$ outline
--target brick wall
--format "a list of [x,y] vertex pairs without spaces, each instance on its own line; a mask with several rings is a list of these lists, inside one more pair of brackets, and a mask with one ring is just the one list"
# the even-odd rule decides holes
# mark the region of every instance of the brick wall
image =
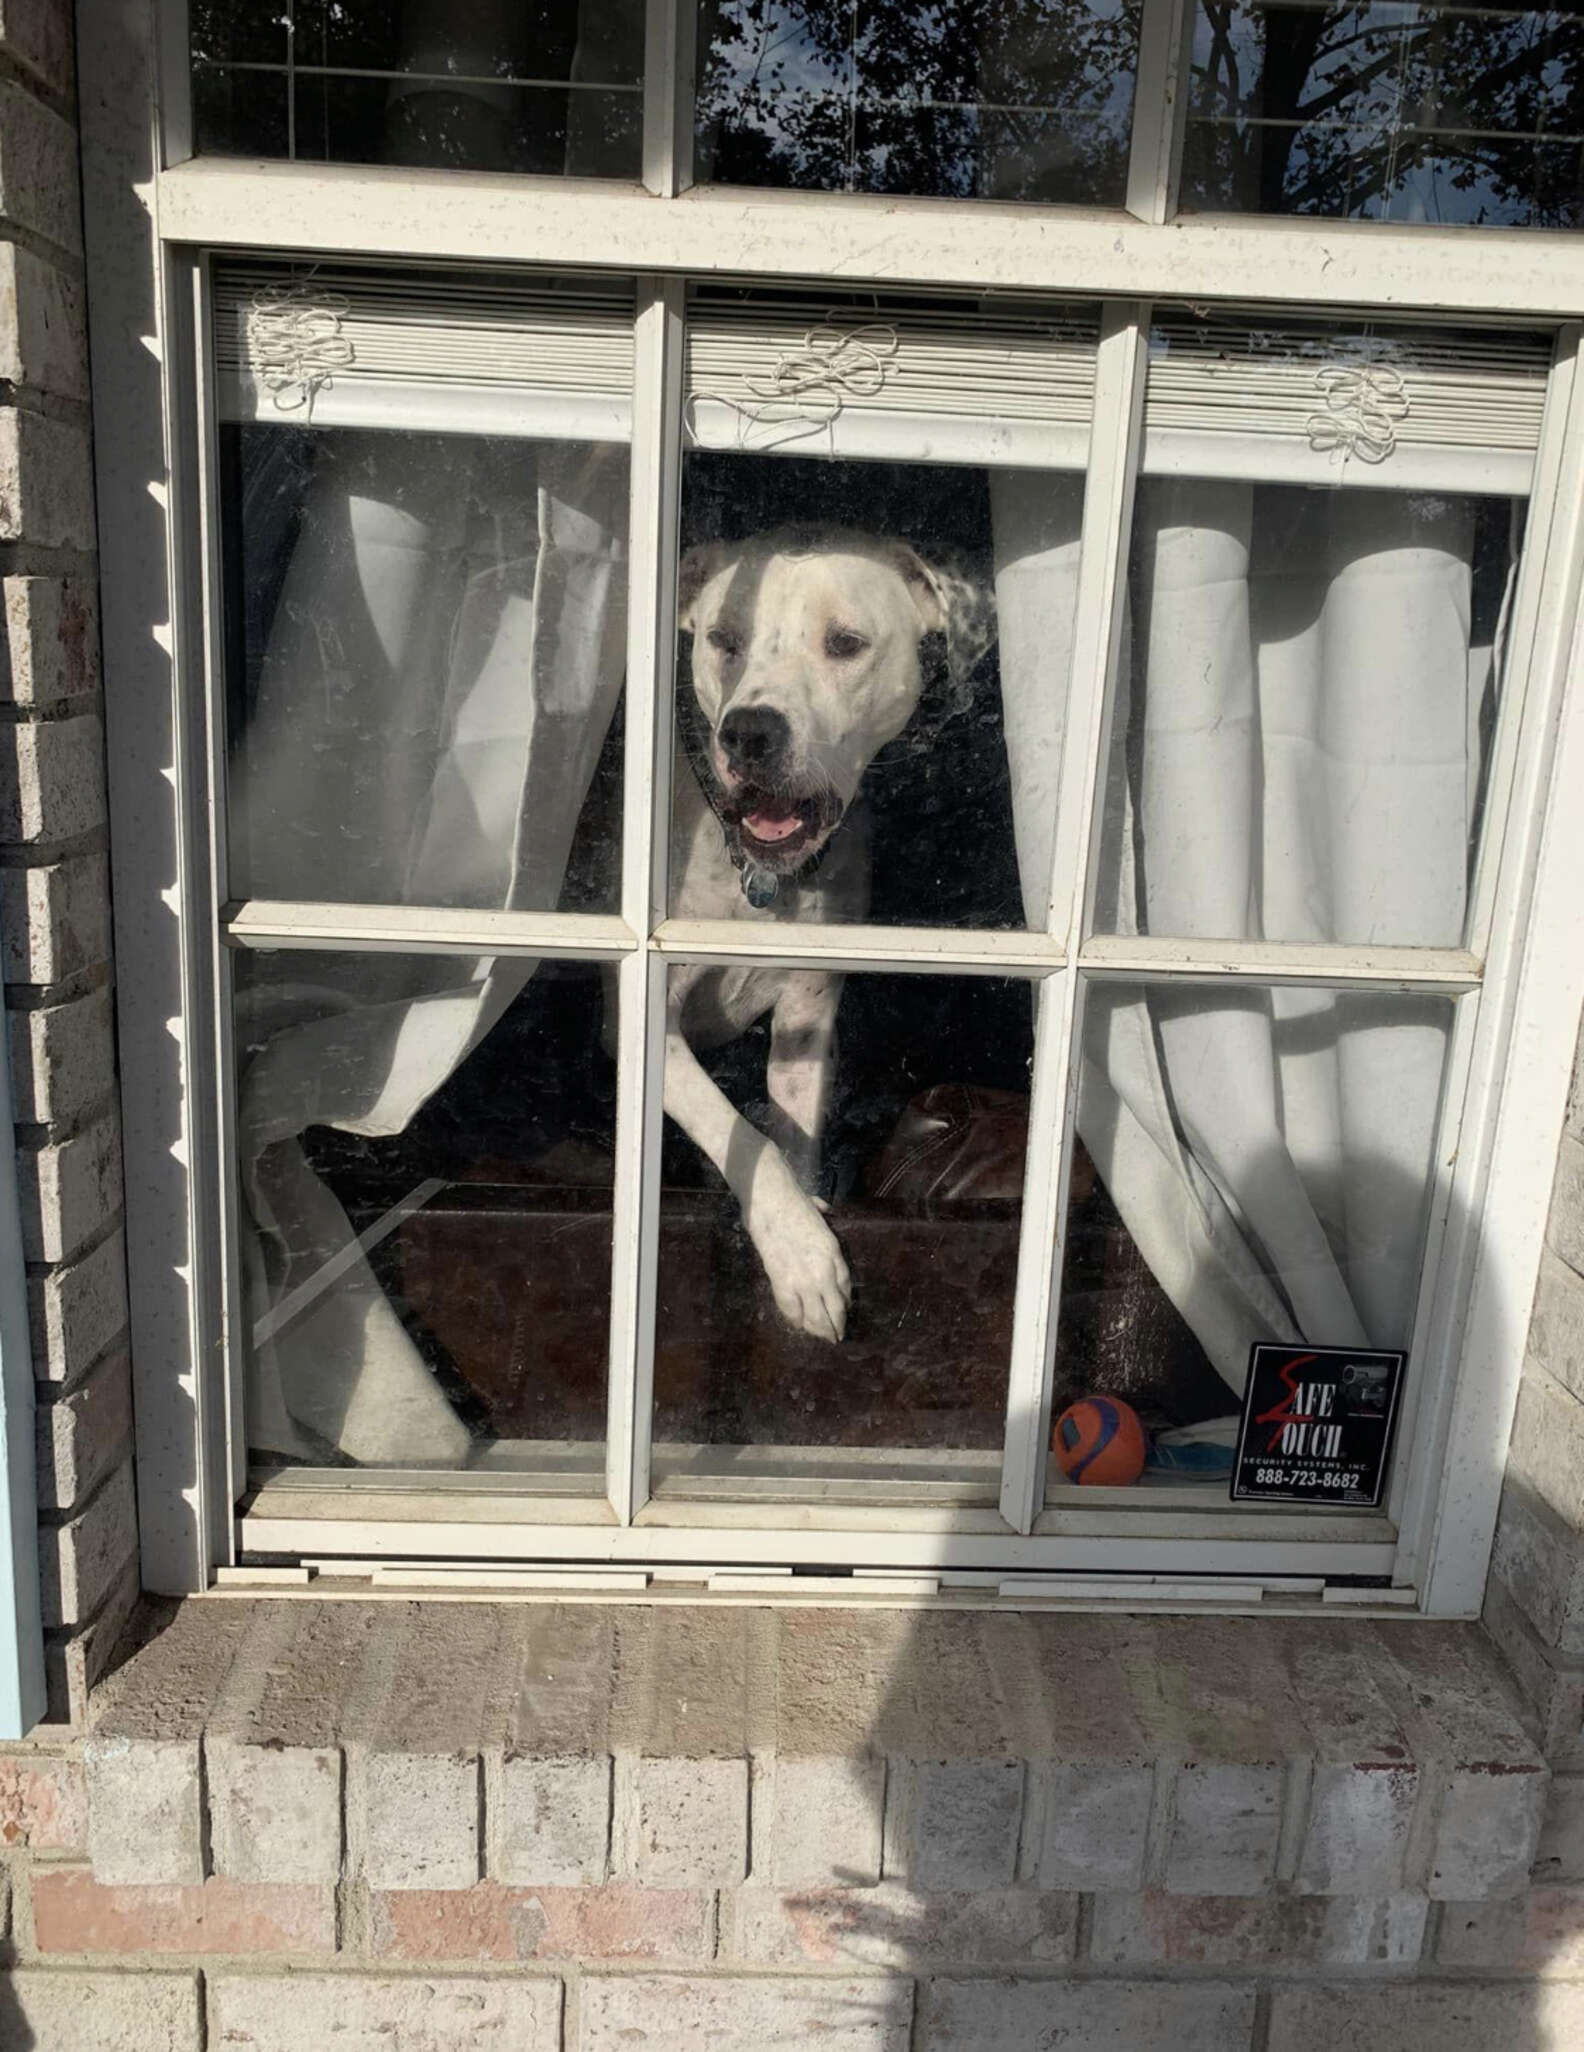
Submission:
[[[1558,2052],[1584,2035],[1584,1057],[1580,1052],[1485,1619],[1509,1673],[1477,1628],[799,1613],[220,1602],[146,1616],[147,1642],[95,1698],[92,1737],[55,1727],[0,1760],[0,2040],[44,2052],[296,2051],[345,2039],[446,2052],[737,2052],[772,2044],[834,2052],[1442,2052]],[[79,1722],[136,1592],[87,397],[70,29],[63,0],[0,0],[0,894],[38,1383],[41,1538],[53,1714]]]
[[296,2052],[342,2040],[435,2052],[804,2052],[1445,2052],[1556,2052],[1584,2041],[1584,1898],[1542,1832],[1547,1776],[1506,1673],[1479,1628],[1345,1620],[1169,1620],[639,1605],[273,1601],[243,1597],[169,1611],[99,1694],[91,1739],[13,1762],[0,1778],[14,1973],[0,1981],[0,2045]]
[[1539,1872],[1584,1879],[1584,1036],[1581,1030],[1530,1329],[1519,1402],[1509,1451],[1484,1619],[1531,1700],[1538,1736],[1556,1770],[1553,1819]]
[[69,8],[54,0],[0,0],[0,560],[5,622],[0,645],[0,904],[22,1212],[38,1395],[40,1545],[51,1716],[81,1715],[90,1684],[136,1597],[136,1544],[125,1289],[119,1227],[122,1199],[112,1020],[106,823],[84,290]]

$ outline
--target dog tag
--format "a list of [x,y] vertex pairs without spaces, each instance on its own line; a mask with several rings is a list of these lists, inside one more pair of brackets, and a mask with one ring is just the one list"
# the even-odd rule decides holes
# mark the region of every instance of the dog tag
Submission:
[[742,887],[749,904],[756,909],[765,909],[774,903],[780,891],[780,878],[771,872],[750,866],[743,872]]

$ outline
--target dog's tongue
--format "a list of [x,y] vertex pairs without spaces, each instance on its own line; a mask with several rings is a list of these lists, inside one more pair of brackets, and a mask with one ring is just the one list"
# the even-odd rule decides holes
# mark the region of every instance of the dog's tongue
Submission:
[[796,810],[780,812],[767,809],[745,814],[742,823],[748,832],[758,841],[768,843],[783,841],[793,836],[803,824],[801,813]]

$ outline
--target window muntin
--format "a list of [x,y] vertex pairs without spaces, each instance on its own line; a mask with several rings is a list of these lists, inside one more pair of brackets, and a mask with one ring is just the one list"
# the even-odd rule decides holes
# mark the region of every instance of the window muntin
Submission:
[[1486,225],[1576,227],[1584,216],[1584,131],[1578,84],[1584,23],[1576,7],[1506,7],[1299,0],[1196,0],[1182,190],[1185,208]]
[[509,0],[406,0],[401,7],[359,0],[193,0],[190,17],[194,146],[199,152],[394,165],[632,178],[638,176],[642,136],[643,0],[547,0],[528,8]]

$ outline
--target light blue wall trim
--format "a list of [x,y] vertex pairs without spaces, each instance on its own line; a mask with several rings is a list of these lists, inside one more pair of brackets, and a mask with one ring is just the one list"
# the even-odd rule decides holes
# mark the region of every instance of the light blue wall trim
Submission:
[[21,1738],[45,1713],[45,1692],[39,1576],[33,1372],[19,1203],[6,1013],[0,1007],[0,1739]]

